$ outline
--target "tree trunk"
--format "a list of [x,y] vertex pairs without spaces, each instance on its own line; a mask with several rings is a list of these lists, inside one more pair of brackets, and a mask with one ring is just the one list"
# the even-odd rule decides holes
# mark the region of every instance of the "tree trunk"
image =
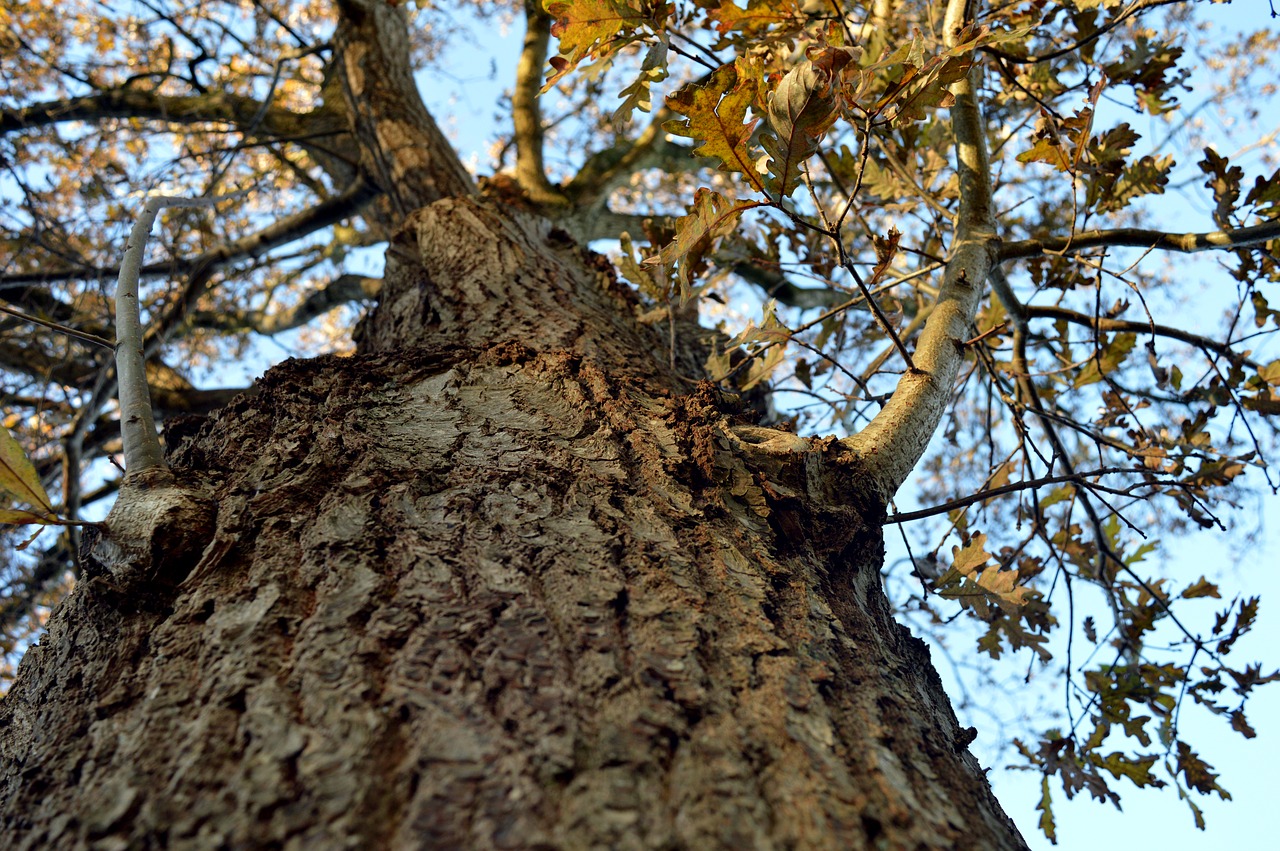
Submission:
[[162,528],[137,579],[121,585],[107,533],[90,543],[88,575],[59,607],[0,708],[0,823],[11,847],[24,849],[489,848],[1023,848],[1023,842],[992,796],[921,643],[893,621],[880,585],[882,507],[862,491],[856,459],[836,443],[751,426],[732,400],[684,378],[697,370],[697,343],[688,332],[672,343],[634,320],[635,299],[604,262],[540,221],[458,197],[413,214],[390,249],[382,303],[360,330],[357,356],[286,362],[267,373],[256,396],[233,402],[169,448],[177,477],[212,494],[218,519],[197,544]]

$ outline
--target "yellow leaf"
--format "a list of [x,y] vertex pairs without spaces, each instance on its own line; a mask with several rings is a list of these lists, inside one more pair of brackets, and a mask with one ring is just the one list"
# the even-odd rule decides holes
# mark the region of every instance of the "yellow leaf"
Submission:
[[[11,497],[13,501],[31,506],[43,514],[52,516],[53,512],[49,499],[32,464],[19,444],[5,428],[0,428],[0,492]],[[40,522],[30,520],[16,521],[1,521],[2,522]]]
[[965,576],[970,576],[977,570],[985,566],[990,558],[990,554],[984,550],[986,539],[985,533],[976,533],[969,542],[963,548],[953,547],[953,566]]
[[621,0],[554,0],[546,3],[546,11],[554,20],[551,32],[559,39],[560,55],[549,60],[553,69],[542,90],[547,91],[582,61],[589,57],[608,58],[638,37],[637,32],[647,25],[656,30],[669,13],[669,8],[659,3],[648,12]]
[[665,100],[669,110],[685,117],[666,122],[663,127],[668,133],[693,139],[701,143],[692,151],[696,156],[717,158],[722,163],[720,170],[742,173],[755,190],[764,193],[763,179],[756,173],[755,158],[750,149],[750,141],[759,118],[747,119],[745,114],[755,101],[759,82],[749,75],[743,76],[734,64],[727,64],[717,69],[704,85],[687,84]]

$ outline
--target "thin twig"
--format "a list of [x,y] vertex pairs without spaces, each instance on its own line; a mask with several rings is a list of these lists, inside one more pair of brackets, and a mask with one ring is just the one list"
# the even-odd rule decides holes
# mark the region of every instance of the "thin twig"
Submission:
[[87,332],[80,331],[58,323],[36,317],[17,310],[0,305],[0,312],[14,317],[22,321],[42,326],[82,341],[108,349],[114,349],[114,344],[109,340]]

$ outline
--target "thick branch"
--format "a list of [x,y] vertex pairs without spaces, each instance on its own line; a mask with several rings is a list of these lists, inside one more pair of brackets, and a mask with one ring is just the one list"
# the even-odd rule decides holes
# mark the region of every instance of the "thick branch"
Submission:
[[1048,254],[1072,253],[1099,247],[1132,247],[1190,253],[1212,250],[1230,250],[1254,247],[1280,237],[1280,219],[1258,225],[1227,231],[1177,234],[1146,229],[1132,228],[1086,231],[1070,237],[1054,237],[1005,243],[999,251],[999,260],[1003,261],[1033,257]]
[[1013,327],[1024,332],[1026,331],[1028,318],[1025,307],[1015,294],[1002,268],[998,265],[994,265],[989,273],[993,291],[1005,310]]
[[333,41],[339,50],[345,96],[361,151],[361,170],[391,199],[394,215],[382,223],[389,232],[399,225],[404,214],[443,198],[472,195],[475,191],[474,182],[425,106],[412,75],[406,11],[382,0],[337,0],[340,19]]
[[[842,442],[865,460],[877,494],[887,502],[906,479],[925,450],[948,405],[970,327],[975,316],[998,246],[991,209],[991,176],[982,117],[976,98],[982,72],[976,62],[969,74],[949,87],[956,101],[951,111],[960,194],[955,237],[938,297],[921,334],[914,360],[915,368],[904,375],[888,402],[865,429]],[[970,18],[967,0],[949,0],[944,26],[946,43],[952,47]]]
[[139,291],[139,276],[146,243],[159,211],[165,207],[213,207],[223,198],[187,198],[163,196],[148,197],[130,233],[119,272],[115,297],[116,353],[116,371],[127,484],[150,470],[168,471],[156,430],[147,380],[143,329],[140,318]]
[[516,179],[526,196],[536,204],[547,207],[565,206],[569,202],[562,192],[551,184],[546,175],[544,160],[544,135],[539,96],[542,82],[542,70],[546,62],[550,35],[551,18],[542,10],[540,0],[525,0],[527,27],[522,50],[516,70],[516,80],[512,98],[512,112],[516,153]]
[[[269,227],[201,256],[192,263],[189,277],[174,305],[151,328],[143,342],[143,352],[148,364],[148,385],[152,384],[150,369],[160,345],[176,325],[186,317],[190,309],[206,290],[208,282],[216,270],[234,258],[248,256],[253,257],[347,217],[350,212],[375,194],[375,189],[364,180],[359,180],[341,195],[295,215],[286,217]],[[74,441],[83,438],[83,432],[94,415],[115,391],[116,382],[114,376],[104,375],[94,386],[91,397],[82,410]]]
[[782,271],[749,261],[737,261],[731,267],[733,272],[746,281],[760,288],[768,298],[772,298],[785,305],[805,310],[815,308],[831,308],[848,300],[848,293],[834,289],[821,287],[809,288],[796,286]]
[[225,123],[237,126],[248,126],[261,115],[259,125],[271,132],[277,130],[283,133],[298,133],[301,128],[296,114],[279,108],[264,108],[260,102],[250,97],[223,92],[192,96],[164,96],[155,92],[132,88],[106,91],[87,96],[44,102],[21,108],[0,110],[0,133],[7,133],[70,121],[94,122],[114,118],[150,119],[179,124],[208,123]]
[[[266,105],[251,97],[224,92],[185,96],[168,96],[136,88],[123,88],[96,93],[88,96],[45,102],[21,108],[0,110],[0,135],[70,121],[100,122],[109,119],[142,119],[174,124],[223,123],[262,137],[292,138],[302,148],[312,150],[307,140],[347,131],[337,114],[322,110],[301,114],[272,105]],[[327,151],[321,151],[321,155],[332,155]]]

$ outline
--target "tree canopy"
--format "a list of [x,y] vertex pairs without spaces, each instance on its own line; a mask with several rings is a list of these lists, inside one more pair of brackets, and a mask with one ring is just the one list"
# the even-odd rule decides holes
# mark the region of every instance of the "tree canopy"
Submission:
[[[344,351],[356,313],[379,294],[380,281],[352,269],[357,251],[381,247],[422,199],[399,178],[424,140],[391,123],[369,123],[348,93],[353,30],[369,15],[404,15],[405,51],[424,81],[445,73],[439,52],[468,36],[464,20],[525,27],[520,57],[498,109],[503,133],[474,176],[457,164],[434,175],[439,194],[479,193],[550,218],[569,236],[606,253],[640,294],[648,322],[671,324],[695,314],[722,328],[706,370],[726,393],[774,396],[770,424],[890,458],[874,488],[890,504],[906,481],[919,510],[890,512],[913,556],[886,576],[903,617],[942,631],[959,611],[978,626],[976,653],[1062,674],[1064,718],[1016,745],[1022,761],[1044,777],[1040,827],[1053,838],[1056,790],[1117,802],[1121,784],[1176,787],[1201,822],[1195,796],[1227,793],[1178,720],[1193,705],[1252,738],[1245,698],[1280,675],[1230,652],[1258,617],[1259,599],[1244,590],[1166,573],[1160,550],[1192,529],[1229,527],[1231,505],[1280,486],[1272,468],[1280,409],[1280,308],[1280,173],[1265,104],[1275,101],[1277,31],[1215,28],[1204,4],[1175,0],[1036,0],[978,3],[901,0],[553,0],[540,4],[269,0],[0,4],[0,193],[0,368],[5,424],[20,446],[0,445],[6,522],[99,517],[120,485],[112,297],[126,238],[149,193],[232,197],[216,209],[165,212],[141,268],[146,373],[154,407],[170,431],[250,388],[205,386],[221,367],[285,333],[299,352]],[[13,661],[76,574],[76,526],[56,527],[19,552],[30,530],[9,532],[0,603],[0,649]],[[359,134],[375,134],[388,157],[371,160]]]

